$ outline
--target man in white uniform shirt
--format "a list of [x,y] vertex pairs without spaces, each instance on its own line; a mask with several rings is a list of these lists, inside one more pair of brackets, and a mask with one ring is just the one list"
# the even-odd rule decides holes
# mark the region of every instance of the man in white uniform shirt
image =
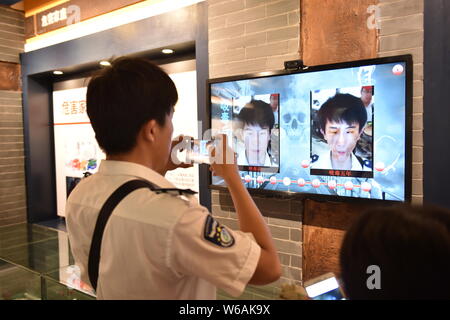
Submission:
[[[248,283],[259,285],[271,283],[280,277],[281,268],[272,238],[260,212],[242,184],[236,164],[211,164],[212,171],[226,180],[238,216],[240,230],[234,231],[222,226],[192,197],[176,189],[164,176],[166,172],[179,167],[170,159],[173,128],[172,124],[173,108],[178,98],[175,86],[170,78],[158,67],[144,59],[120,58],[90,81],[87,93],[87,109],[98,143],[108,156],[101,164],[98,173],[82,180],[72,192],[67,202],[66,217],[68,232],[75,263],[80,267],[82,281],[92,284],[88,269],[91,244],[98,216],[108,198],[120,187],[132,180],[142,180],[152,183],[158,190],[143,188],[131,192],[117,204],[106,224],[102,237],[96,291],[97,299],[215,299],[217,286],[234,296],[240,296]],[[224,150],[216,149],[217,156],[223,155]]]

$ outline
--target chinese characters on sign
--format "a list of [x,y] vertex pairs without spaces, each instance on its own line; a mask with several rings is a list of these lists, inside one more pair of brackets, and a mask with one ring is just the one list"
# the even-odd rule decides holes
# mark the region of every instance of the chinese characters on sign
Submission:
[[47,32],[64,26],[65,25],[70,25],[81,21],[81,8],[77,5],[70,5],[63,7],[59,6],[47,11],[42,12],[37,15],[38,34]]
[[41,23],[42,27],[46,27],[60,21],[66,20],[67,18],[67,8],[63,8],[59,10],[55,10],[41,17]]
[[328,173],[328,175],[333,176],[349,177],[353,176],[352,175],[351,171],[345,170],[329,170]]
[[[144,0],[119,0],[103,1],[81,0],[65,0],[63,1],[45,1],[48,2],[52,2],[46,10],[39,10],[36,14],[30,15],[25,18],[25,35],[26,39],[32,38],[38,35],[81,22],[125,7],[140,2],[144,2]],[[38,8],[38,4],[33,4],[34,8]],[[162,1],[147,1],[157,3]],[[40,1],[29,1],[31,3],[38,2]]]
[[76,88],[53,91],[53,120],[56,180],[57,212],[59,216],[65,216],[65,203],[67,198],[77,184],[84,176],[96,173],[101,162],[106,156],[98,145],[91,125],[87,114],[86,105],[86,87]]
[[86,112],[86,100],[80,100],[78,101],[64,101],[62,105],[63,113],[64,115],[68,115],[85,114]]
[[231,120],[230,117],[230,107],[228,106],[222,105],[221,108],[222,111],[221,118],[222,121],[227,121]]

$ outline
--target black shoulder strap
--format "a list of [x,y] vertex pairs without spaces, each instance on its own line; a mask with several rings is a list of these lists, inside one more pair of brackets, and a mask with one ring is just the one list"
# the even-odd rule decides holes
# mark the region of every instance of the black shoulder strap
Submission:
[[157,190],[158,187],[148,181],[140,180],[131,180],[119,187],[107,200],[101,209],[97,219],[89,254],[88,267],[89,278],[92,286],[96,291],[98,278],[101,246],[102,239],[105,227],[111,214],[120,201],[129,194],[137,189],[144,188],[148,188],[151,190]]

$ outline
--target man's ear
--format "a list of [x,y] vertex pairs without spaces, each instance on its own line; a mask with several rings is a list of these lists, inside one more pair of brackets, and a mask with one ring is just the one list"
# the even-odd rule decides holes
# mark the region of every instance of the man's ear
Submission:
[[141,132],[142,136],[145,141],[153,142],[156,140],[156,136],[158,132],[159,127],[157,121],[154,119],[151,120],[145,123],[141,130]]

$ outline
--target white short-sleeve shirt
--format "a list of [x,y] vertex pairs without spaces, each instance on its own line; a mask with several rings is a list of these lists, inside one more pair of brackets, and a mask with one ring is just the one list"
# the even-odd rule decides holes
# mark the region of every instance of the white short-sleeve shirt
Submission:
[[[318,160],[312,164],[311,163],[311,168],[316,169],[333,169],[333,167],[331,159],[331,152],[327,151],[319,155]],[[360,163],[359,161],[353,153],[351,153],[351,159],[352,167],[348,170],[355,171],[371,171],[372,169]]]
[[[215,299],[217,286],[234,296],[239,296],[254,273],[258,262],[261,250],[250,234],[231,230],[220,225],[209,213],[207,209],[199,205],[194,197],[177,196],[167,193],[157,194],[148,189],[138,189],[123,199],[113,212],[105,228],[102,241],[97,292],[97,299]],[[90,283],[88,273],[88,256],[96,220],[101,208],[107,199],[116,189],[129,180],[142,179],[149,181],[161,188],[175,188],[172,184],[162,176],[147,167],[135,163],[106,160],[101,163],[98,173],[82,180],[72,192],[67,200],[66,219],[69,238],[75,262],[80,268],[82,281]]]

